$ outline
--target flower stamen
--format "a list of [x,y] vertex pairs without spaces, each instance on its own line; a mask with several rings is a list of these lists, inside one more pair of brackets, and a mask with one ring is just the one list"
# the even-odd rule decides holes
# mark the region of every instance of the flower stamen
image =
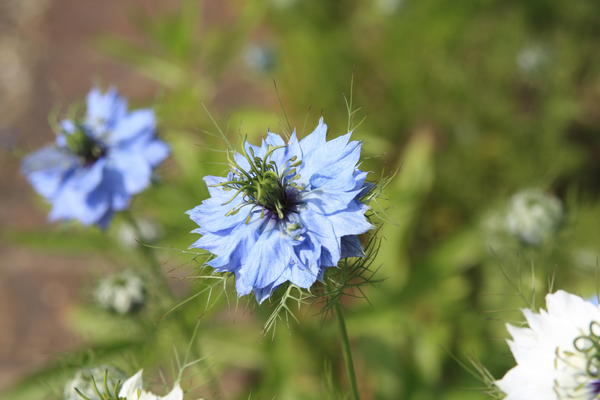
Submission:
[[88,166],[92,164],[100,158],[105,155],[106,151],[105,147],[99,142],[87,134],[83,126],[79,125],[75,131],[71,133],[65,133],[64,135],[66,139],[66,144],[69,150],[83,161],[84,165]]
[[253,148],[243,149],[242,154],[248,163],[248,168],[244,169],[235,160],[230,160],[232,167],[232,179],[211,186],[220,186],[227,190],[235,190],[233,196],[222,205],[229,204],[241,194],[245,195],[244,202],[227,212],[227,216],[237,214],[241,208],[247,205],[259,206],[263,209],[261,216],[265,216],[265,210],[270,212],[281,220],[285,218],[287,213],[295,208],[296,201],[288,192],[288,187],[294,188],[298,186],[287,184],[288,180],[297,179],[296,169],[302,162],[298,160],[296,156],[290,157],[291,164],[280,174],[276,163],[269,159],[273,152],[287,146],[269,146],[263,158],[256,156]]

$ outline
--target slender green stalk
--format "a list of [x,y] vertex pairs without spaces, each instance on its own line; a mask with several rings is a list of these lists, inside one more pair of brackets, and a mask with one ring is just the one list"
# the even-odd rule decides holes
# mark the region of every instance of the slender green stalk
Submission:
[[168,281],[163,273],[161,265],[152,247],[146,246],[144,243],[144,235],[139,225],[129,210],[122,212],[129,225],[130,225],[139,241],[137,246],[140,252],[147,262],[150,267],[153,279],[160,289],[170,300],[174,300],[174,297],[168,285]]
[[[145,245],[143,232],[141,230],[139,225],[129,210],[123,212],[127,221],[134,231],[139,240],[138,248],[148,263],[152,272],[152,276],[160,291],[172,302],[177,300],[169,287],[168,282],[163,272],[162,267],[154,250],[152,247]],[[199,344],[196,339],[197,327],[194,330],[192,341],[196,341],[195,345],[191,342],[186,355],[186,364],[188,355],[191,355],[197,360],[202,362],[204,369],[211,386],[212,395],[217,399],[222,398],[220,388],[211,367],[202,355]],[[185,337],[188,333],[188,329],[187,323],[180,313],[174,313],[177,315],[176,322],[181,334]],[[165,307],[161,303],[161,309]]]
[[335,308],[335,312],[338,320],[338,324],[340,332],[342,344],[347,375],[348,379],[350,383],[354,400],[360,400],[360,397],[358,389],[356,376],[354,368],[353,359],[349,339],[343,314],[340,304],[336,301]]

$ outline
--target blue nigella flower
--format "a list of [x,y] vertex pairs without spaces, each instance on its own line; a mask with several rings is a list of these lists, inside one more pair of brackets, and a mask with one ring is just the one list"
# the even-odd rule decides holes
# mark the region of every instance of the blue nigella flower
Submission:
[[103,94],[96,87],[88,93],[86,114],[80,119],[62,121],[55,143],[28,155],[23,161],[22,170],[34,188],[53,205],[48,218],[53,221],[75,219],[86,225],[94,224],[106,228],[115,211],[127,209],[132,195],[140,192],[151,183],[153,169],[169,155],[169,148],[164,142],[156,138],[156,125],[154,113],[150,108],[128,112],[126,100],[121,97],[114,88]]
[[287,144],[279,135],[269,132],[260,147],[245,143],[243,153],[235,153],[231,161],[232,167],[227,177],[208,176],[204,178],[211,197],[186,213],[200,226],[192,232],[203,235],[191,247],[208,250],[216,256],[208,263],[219,272],[233,272],[236,277],[236,288],[240,297],[253,291],[258,301],[262,302],[281,284],[288,282],[303,288],[310,288],[314,282],[322,277],[326,268],[336,266],[342,257],[359,257],[364,255],[358,236],[372,228],[364,214],[369,208],[360,201],[370,187],[366,180],[367,173],[357,169],[362,143],[350,140],[351,132],[330,141],[326,140],[327,125],[321,120],[313,132],[299,141],[293,133]]

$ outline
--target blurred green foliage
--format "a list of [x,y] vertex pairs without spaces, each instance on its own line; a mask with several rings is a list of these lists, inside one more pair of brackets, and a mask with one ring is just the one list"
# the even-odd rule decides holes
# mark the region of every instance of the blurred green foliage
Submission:
[[[149,102],[158,112],[161,135],[172,145],[173,155],[154,188],[136,198],[132,214],[156,222],[162,235],[155,242],[166,272],[185,280],[184,304],[167,315],[154,303],[135,318],[118,317],[96,309],[88,302],[71,312],[73,328],[85,338],[87,347],[27,379],[7,394],[10,399],[54,398],[68,374],[83,363],[111,361],[131,373],[139,366],[163,365],[175,377],[177,354],[181,355],[189,340],[174,328],[174,314],[182,316],[190,329],[199,322],[199,342],[214,377],[199,367],[184,375],[184,385],[190,392],[210,398],[209,381],[215,377],[226,399],[341,399],[347,388],[334,322],[318,316],[318,306],[303,306],[297,313],[298,321],[280,322],[272,338],[261,330],[275,304],[254,305],[252,299],[235,300],[230,281],[226,289],[200,276],[201,259],[183,250],[195,239],[188,233],[194,226],[183,213],[208,196],[201,177],[224,172],[226,142],[218,131],[222,129],[234,148],[246,134],[255,143],[268,128],[285,134],[295,127],[300,135],[310,132],[322,114],[335,135],[345,132],[349,120],[345,102],[352,85],[355,123],[365,117],[354,136],[364,141],[364,165],[374,181],[392,177],[375,209],[381,228],[381,247],[376,263],[383,282],[367,289],[368,300],[345,300],[361,390],[366,400],[486,399],[485,384],[460,363],[478,359],[498,379],[513,363],[505,342],[504,322],[519,322],[518,308],[534,305],[552,288],[563,288],[587,297],[595,293],[598,280],[600,193],[600,53],[596,51],[600,30],[600,3],[591,0],[567,1],[319,0],[231,1],[210,8],[195,1],[183,1],[180,10],[158,18],[136,17],[145,41],[135,43],[108,34],[96,40],[99,50],[128,64],[160,88]],[[529,248],[494,238],[484,226],[505,207],[510,194],[527,187],[540,187],[562,198],[568,217],[558,237],[538,248]],[[9,239],[45,251],[78,252],[108,256],[117,268],[144,263],[117,234],[123,221],[117,220],[107,234],[74,226],[48,227],[41,232],[14,232]],[[155,314],[159,322],[150,325],[146,316]],[[248,54],[250,47],[266,50]]]

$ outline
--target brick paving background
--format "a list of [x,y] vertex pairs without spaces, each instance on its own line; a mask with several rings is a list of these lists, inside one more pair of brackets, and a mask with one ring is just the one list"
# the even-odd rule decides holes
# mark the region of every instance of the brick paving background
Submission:
[[19,153],[33,149],[49,141],[53,137],[47,122],[49,112],[58,106],[65,105],[82,97],[97,78],[116,85],[132,99],[142,99],[154,90],[149,83],[118,63],[111,60],[93,48],[93,39],[104,33],[134,37],[136,30],[129,22],[133,11],[142,9],[153,14],[178,5],[176,0],[102,0],[0,0],[0,390],[67,350],[77,345],[77,339],[65,326],[65,311],[68,305],[78,301],[79,289],[88,277],[92,268],[102,266],[103,261],[61,254],[48,254],[17,246],[2,239],[5,234],[16,227],[29,229],[44,225],[46,217],[36,197],[19,171]]

